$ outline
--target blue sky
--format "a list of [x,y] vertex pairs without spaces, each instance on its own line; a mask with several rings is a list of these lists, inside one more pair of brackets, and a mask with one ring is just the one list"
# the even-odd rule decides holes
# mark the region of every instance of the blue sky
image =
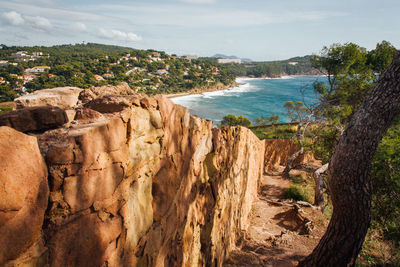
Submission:
[[323,46],[337,43],[354,42],[368,49],[373,49],[378,41],[387,40],[400,49],[400,0],[335,0],[301,0],[243,0],[239,1],[229,0],[148,0],[116,1],[90,0],[86,1],[44,0],[0,0],[0,42],[9,45],[48,45],[90,42],[119,45],[142,49],[156,49],[180,55],[189,54],[201,56],[210,56],[220,53],[258,60],[286,59],[295,56],[300,56],[319,52]]

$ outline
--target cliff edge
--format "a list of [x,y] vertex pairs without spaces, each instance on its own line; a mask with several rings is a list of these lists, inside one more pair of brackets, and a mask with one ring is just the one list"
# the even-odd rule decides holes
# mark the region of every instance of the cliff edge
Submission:
[[[245,127],[213,129],[211,122],[190,115],[186,108],[174,104],[164,96],[149,98],[144,95],[127,93],[123,86],[106,88],[82,90],[75,88],[61,88],[38,91],[33,95],[16,100],[18,109],[0,117],[0,129],[3,157],[0,175],[3,186],[1,193],[8,199],[2,205],[2,221],[0,231],[7,232],[0,248],[0,265],[11,266],[201,266],[211,265],[220,266],[241,239],[241,233],[245,230],[252,203],[257,194],[257,187],[264,168],[264,144]],[[20,241],[11,248],[10,238]],[[14,227],[10,227],[10,222],[17,222]],[[12,177],[22,177],[14,181]]]

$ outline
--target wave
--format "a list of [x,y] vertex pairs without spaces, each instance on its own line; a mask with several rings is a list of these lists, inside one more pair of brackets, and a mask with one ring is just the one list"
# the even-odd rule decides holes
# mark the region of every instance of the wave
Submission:
[[[223,96],[238,96],[242,93],[244,93],[252,91],[256,91],[260,90],[260,88],[249,83],[242,83],[238,86],[233,87],[223,90],[221,90],[209,92],[205,92],[201,94],[196,94],[184,96],[175,97],[171,99],[175,104],[178,104],[186,106],[192,106],[189,104],[203,98],[208,99]],[[248,79],[247,78],[245,79],[239,78],[241,82]]]

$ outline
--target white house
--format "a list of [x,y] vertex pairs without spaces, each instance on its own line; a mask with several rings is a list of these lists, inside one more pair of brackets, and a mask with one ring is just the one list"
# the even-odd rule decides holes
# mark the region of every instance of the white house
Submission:
[[221,59],[217,59],[217,63],[224,64],[231,63],[235,63],[239,64],[241,63],[241,59],[236,59],[238,58],[232,59],[227,59],[219,58]]
[[36,74],[45,72],[49,70],[51,68],[48,66],[37,66],[29,69],[25,69],[25,73],[28,74]]

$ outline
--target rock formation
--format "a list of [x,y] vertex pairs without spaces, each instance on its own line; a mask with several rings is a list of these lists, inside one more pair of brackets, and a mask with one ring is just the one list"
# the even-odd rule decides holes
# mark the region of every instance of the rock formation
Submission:
[[42,229],[45,211],[47,207],[49,190],[47,182],[47,169],[44,161],[40,153],[36,138],[31,136],[26,135],[8,127],[0,127],[0,232],[0,265],[21,255],[36,243],[40,243]]
[[[280,166],[286,166],[287,162],[292,154],[299,150],[298,145],[294,143],[289,139],[270,139],[265,141],[265,158],[264,171],[267,172],[276,170]],[[293,163],[294,167],[301,164],[315,160],[311,153],[305,152],[295,159]]]
[[[79,96],[74,94],[74,106],[61,104],[53,99],[62,99],[65,91],[58,89],[54,92],[36,93],[37,99],[33,96],[26,97],[32,106],[34,102],[41,106],[51,103],[68,111],[70,121],[62,126],[40,128],[41,132],[36,132],[37,138],[25,135],[7,127],[0,127],[0,145],[3,151],[0,163],[1,227],[0,265],[15,266],[22,263],[31,266],[136,266],[222,266],[223,261],[242,240],[242,233],[248,225],[247,220],[253,201],[257,194],[258,182],[264,170],[265,142],[260,140],[248,129],[241,127],[212,128],[212,122],[190,115],[186,108],[174,104],[164,96],[148,97],[132,93],[123,89],[110,87],[107,94],[103,90],[93,89],[82,91]],[[47,94],[52,100],[44,99]],[[39,145],[42,157],[38,151]]]
[[30,132],[41,131],[60,127],[64,125],[68,120],[67,114],[64,110],[57,107],[49,106],[38,106],[15,110],[0,116],[0,126],[6,126],[11,127],[19,131],[24,132]]
[[39,106],[54,106],[59,107],[63,109],[67,109],[74,108],[77,104],[79,95],[83,90],[79,88],[75,87],[57,87],[59,88],[45,89],[36,91],[30,94],[19,97],[14,100],[17,109],[28,107]]

